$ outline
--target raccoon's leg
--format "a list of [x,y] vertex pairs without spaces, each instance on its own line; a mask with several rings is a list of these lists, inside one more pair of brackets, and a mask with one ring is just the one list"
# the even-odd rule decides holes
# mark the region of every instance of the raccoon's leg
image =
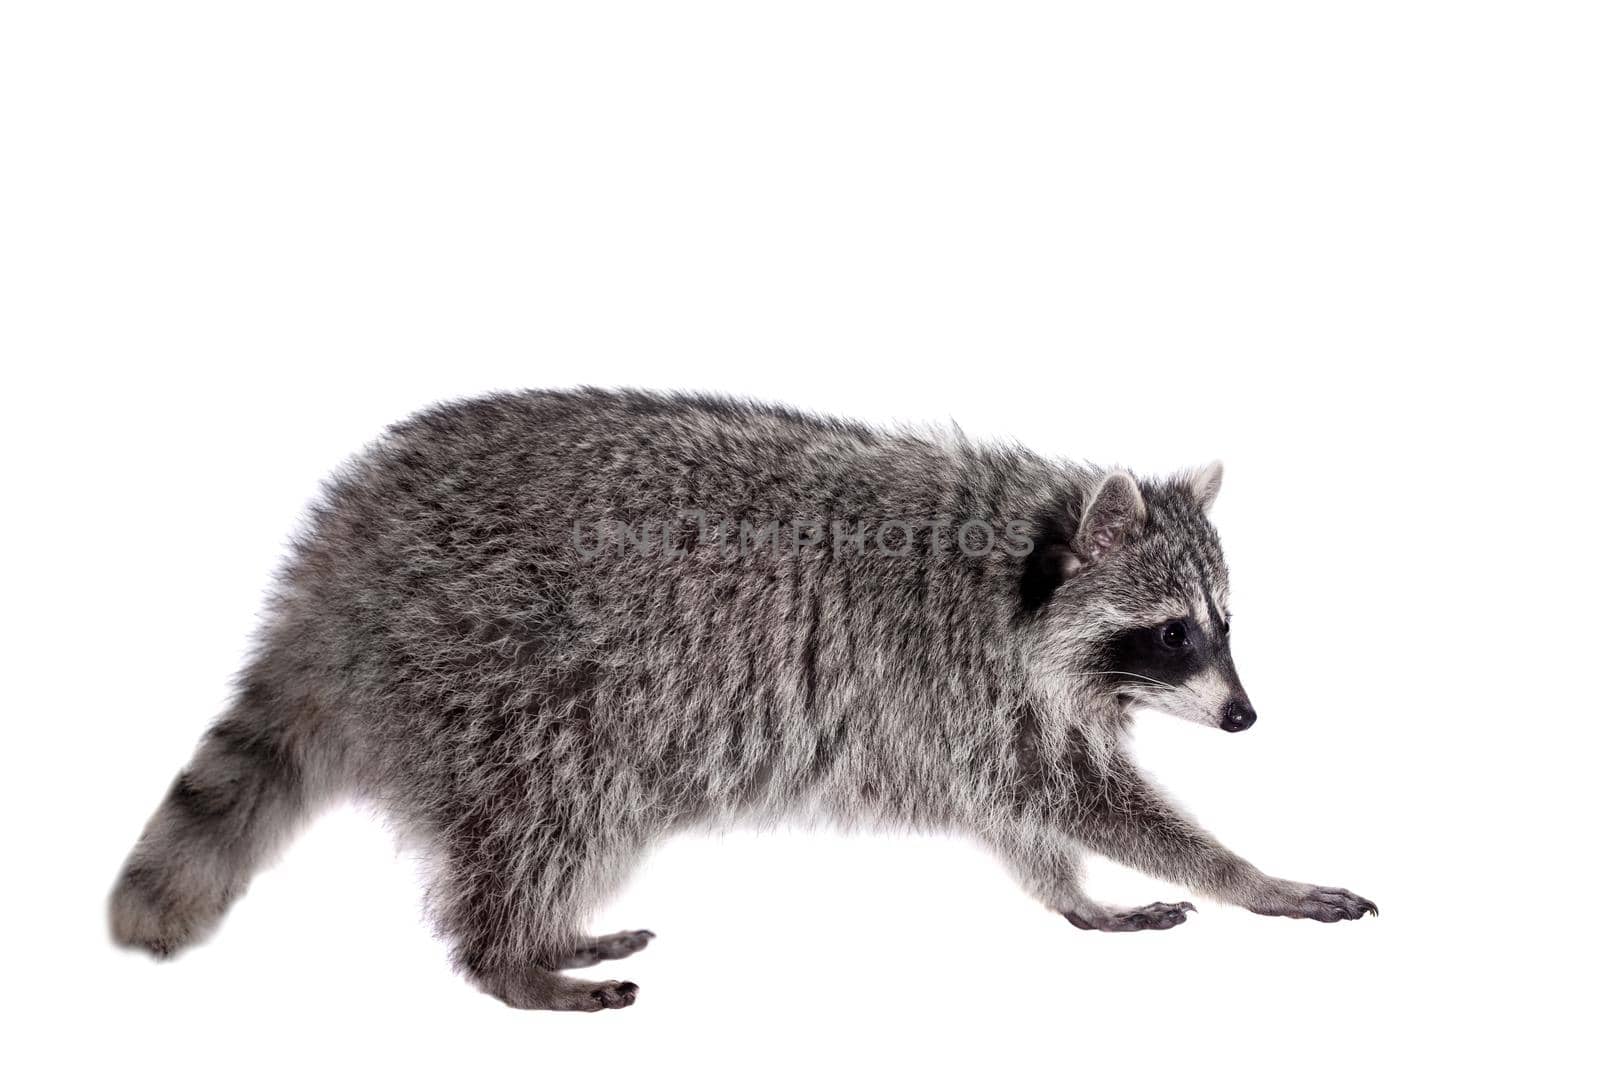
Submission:
[[1186,901],[1175,904],[1156,903],[1137,908],[1120,908],[1095,902],[1081,887],[1082,850],[1065,836],[1047,831],[1016,834],[997,849],[1027,891],[1080,929],[1119,932],[1168,929],[1183,923],[1194,906]]
[[594,937],[585,938],[565,954],[547,961],[551,969],[573,969],[591,966],[601,962],[625,958],[645,948],[655,935],[650,930],[635,930]]
[[1216,898],[1262,914],[1315,919],[1326,922],[1357,919],[1378,909],[1371,901],[1344,890],[1272,878],[1226,848],[1182,814],[1157,788],[1147,783],[1129,760],[1119,755],[1105,768],[1078,768],[1079,780],[1074,796],[1076,803],[1066,809],[1066,831],[1089,847],[1117,861],[1163,879],[1182,883]]
[[456,963],[481,990],[518,1009],[590,1011],[633,1005],[639,987],[630,981],[588,981],[558,973],[560,967],[585,965],[626,955],[615,942],[597,939],[615,951],[613,956],[587,956],[592,941],[576,932],[582,917],[572,905],[549,901],[554,907],[536,916],[515,903],[515,897],[496,906],[488,894],[476,894],[474,899],[457,900],[446,916],[445,927],[457,937]]
[[514,1008],[534,1010],[594,1011],[631,1006],[636,1000],[639,986],[630,981],[590,981],[573,978],[555,971],[532,966],[499,970],[473,978],[479,988]]
[[628,837],[523,810],[496,812],[490,807],[453,826],[445,837],[449,858],[431,895],[444,934],[455,943],[454,962],[481,989],[515,1008],[587,1011],[625,1007],[634,1003],[639,988],[629,981],[588,981],[561,974],[557,968],[584,965],[631,954],[652,936],[644,930],[595,939],[582,935],[582,924],[592,906],[614,885],[636,851]]

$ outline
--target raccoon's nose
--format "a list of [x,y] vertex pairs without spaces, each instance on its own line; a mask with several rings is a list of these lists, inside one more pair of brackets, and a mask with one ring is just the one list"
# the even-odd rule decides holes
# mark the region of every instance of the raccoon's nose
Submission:
[[1233,700],[1223,707],[1220,727],[1229,732],[1239,732],[1247,729],[1255,723],[1257,716],[1247,701]]

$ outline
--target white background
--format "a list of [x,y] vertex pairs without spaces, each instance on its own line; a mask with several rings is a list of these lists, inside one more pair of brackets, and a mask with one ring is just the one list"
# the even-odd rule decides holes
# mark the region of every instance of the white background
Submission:
[[[0,340],[4,361],[5,967],[11,1053],[168,1063],[419,1062],[1330,1062],[1592,1053],[1594,649],[1592,369],[1597,350],[1597,34],[1592,5],[1536,3],[823,3],[15,3],[0,14]],[[581,383],[713,388],[886,422],[958,422],[970,433],[1155,472],[1222,457],[1229,468],[1215,516],[1232,561],[1237,661],[1263,719],[1239,737],[1171,721],[1140,722],[1138,756],[1208,827],[1271,873],[1347,886],[1380,902],[1382,918],[1335,926],[1260,918],[1205,902],[1183,928],[1135,935],[1081,933],[1029,900],[993,861],[963,841],[784,834],[669,843],[594,925],[658,931],[644,955],[591,972],[641,983],[637,1006],[593,1016],[517,1013],[467,987],[419,919],[415,872],[369,813],[339,810],[313,826],[238,904],[214,941],[167,965],[112,949],[104,936],[103,900],[126,850],[225,695],[283,543],[323,474],[389,422],[430,401],[489,389]],[[1183,898],[1181,890],[1102,866],[1091,888],[1119,904]]]

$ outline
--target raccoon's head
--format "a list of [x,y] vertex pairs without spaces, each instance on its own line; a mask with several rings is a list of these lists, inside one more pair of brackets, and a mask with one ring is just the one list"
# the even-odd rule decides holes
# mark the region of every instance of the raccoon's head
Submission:
[[1231,658],[1227,573],[1216,534],[1206,515],[1221,485],[1222,465],[1160,481],[1141,481],[1124,471],[1107,472],[1075,500],[1047,515],[1023,576],[1023,609],[1037,629],[1043,654],[1037,667],[1047,684],[1070,681],[1074,690],[1094,692],[1119,708],[1147,706],[1231,732],[1247,730],[1257,719]]

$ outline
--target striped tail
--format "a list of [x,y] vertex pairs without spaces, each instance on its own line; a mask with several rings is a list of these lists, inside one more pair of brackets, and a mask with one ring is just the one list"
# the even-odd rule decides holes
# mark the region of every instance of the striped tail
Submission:
[[246,887],[254,871],[300,821],[307,808],[307,781],[301,761],[294,756],[271,702],[257,686],[248,686],[233,709],[208,730],[188,767],[179,774],[127,860],[110,898],[110,925],[114,941],[165,957],[206,936]]

